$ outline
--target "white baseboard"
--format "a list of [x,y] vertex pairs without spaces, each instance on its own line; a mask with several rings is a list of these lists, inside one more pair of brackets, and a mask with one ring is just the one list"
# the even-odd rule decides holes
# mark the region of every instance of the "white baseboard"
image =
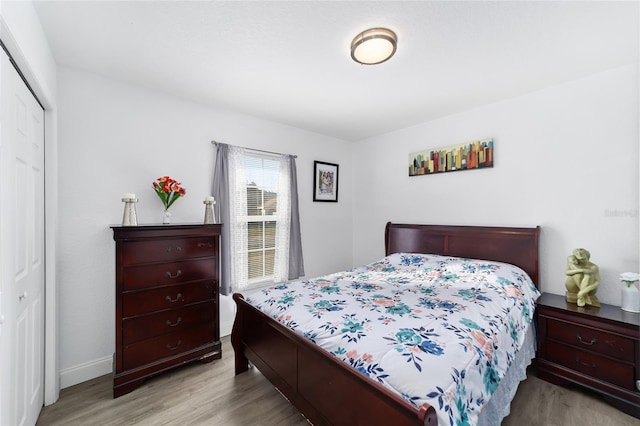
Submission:
[[[62,389],[84,382],[103,375],[112,373],[113,369],[113,360],[112,356],[104,357],[104,358],[92,361],[73,367],[66,369],[60,371],[60,385]],[[231,321],[220,324],[220,336],[226,336],[231,334],[233,325],[233,321]]]
[[109,356],[96,360],[92,361],[60,371],[60,385],[62,389],[84,382],[103,375],[112,373],[113,369],[113,356]]

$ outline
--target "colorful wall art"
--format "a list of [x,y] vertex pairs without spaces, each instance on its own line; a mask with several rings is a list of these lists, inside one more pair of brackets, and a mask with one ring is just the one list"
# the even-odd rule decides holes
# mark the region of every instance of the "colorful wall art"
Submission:
[[464,144],[456,145],[433,150],[427,150],[416,152],[409,154],[409,162],[408,171],[410,176],[426,175],[454,171],[485,168],[493,167],[493,139],[485,139]]

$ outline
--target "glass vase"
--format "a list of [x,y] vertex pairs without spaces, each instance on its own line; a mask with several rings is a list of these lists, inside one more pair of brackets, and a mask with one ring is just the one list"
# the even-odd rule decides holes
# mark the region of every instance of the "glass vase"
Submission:
[[163,214],[162,223],[165,224],[170,224],[171,222],[171,213],[167,210],[163,210]]

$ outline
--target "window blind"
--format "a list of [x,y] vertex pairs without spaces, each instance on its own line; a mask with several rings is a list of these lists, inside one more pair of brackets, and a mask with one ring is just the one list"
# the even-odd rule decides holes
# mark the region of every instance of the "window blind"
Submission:
[[276,254],[276,236],[278,205],[278,197],[280,166],[280,159],[258,154],[246,153],[245,158],[246,176],[247,218],[247,232],[248,236],[247,249],[247,262],[248,280],[250,284],[257,282],[273,279],[274,273],[274,265]]

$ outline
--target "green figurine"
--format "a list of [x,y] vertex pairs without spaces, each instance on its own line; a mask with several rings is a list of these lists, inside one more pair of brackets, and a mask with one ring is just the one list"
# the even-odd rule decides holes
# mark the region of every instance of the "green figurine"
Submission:
[[566,271],[567,279],[565,285],[567,290],[566,297],[567,302],[576,304],[581,307],[588,305],[596,307],[600,307],[600,303],[596,296],[597,287],[600,285],[599,267],[590,261],[590,252],[582,248],[573,249],[572,255],[567,257],[567,266]]

